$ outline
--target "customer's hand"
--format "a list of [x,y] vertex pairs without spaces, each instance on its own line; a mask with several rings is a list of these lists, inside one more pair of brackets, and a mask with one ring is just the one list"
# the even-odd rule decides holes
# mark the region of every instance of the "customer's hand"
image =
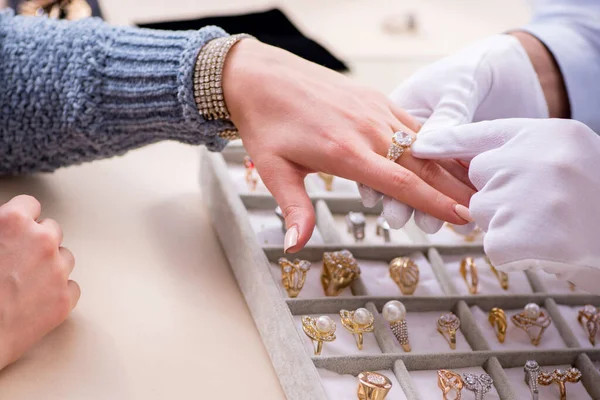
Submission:
[[485,251],[496,268],[506,271],[541,268],[588,291],[600,294],[600,214],[599,210],[600,188],[600,137],[586,126],[576,121],[553,119],[542,120],[524,119],[507,119],[436,129],[421,137],[413,146],[413,154],[417,157],[442,160],[459,159],[469,163],[469,178],[478,191],[471,199],[470,210],[473,219],[486,233],[484,240]]
[[[391,95],[392,101],[422,123],[421,135],[437,128],[459,125],[477,121],[516,117],[537,118],[547,118],[548,108],[538,77],[524,48],[515,37],[508,35],[497,35],[481,41],[450,57],[445,58],[420,70],[394,91]],[[413,213],[413,207],[386,196],[383,202],[384,216],[392,228],[401,228],[407,222]],[[415,221],[422,230],[428,233],[435,233],[442,227],[442,221],[418,209],[415,213]],[[468,185],[467,170],[453,159],[439,163],[449,172]],[[370,207],[374,205],[382,198],[381,193],[359,184],[364,205]],[[469,230],[472,226],[467,225],[463,228]],[[457,227],[461,233],[466,233]]]
[[0,207],[0,369],[16,360],[36,342],[64,321],[79,299],[80,289],[76,282],[68,279],[74,265],[74,258],[69,250],[60,246],[62,239],[62,232],[58,223],[50,219],[44,219],[37,223],[41,210],[40,204],[35,198],[23,195],[14,198]]
[[314,210],[304,187],[304,178],[308,173],[320,171],[360,182],[427,213],[456,224],[467,223],[455,211],[455,203],[468,204],[472,189],[432,162],[414,159],[408,152],[401,157],[398,165],[385,159],[393,133],[399,129],[416,131],[418,127],[407,114],[377,92],[360,85],[337,73],[306,61],[283,50],[252,40],[243,40],[234,47],[228,56],[223,75],[224,95],[232,120],[240,132],[246,149],[253,160],[265,184],[281,207],[286,221],[286,250],[295,251],[303,247],[311,235],[315,224]]

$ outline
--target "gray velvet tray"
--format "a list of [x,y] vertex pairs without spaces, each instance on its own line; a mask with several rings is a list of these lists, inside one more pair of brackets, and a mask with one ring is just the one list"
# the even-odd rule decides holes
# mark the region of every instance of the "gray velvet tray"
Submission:
[[[317,213],[317,227],[322,238],[322,243],[308,246],[294,257],[313,261],[313,268],[318,269],[323,252],[348,248],[358,260],[390,261],[394,257],[420,252],[427,257],[443,293],[436,296],[404,296],[400,294],[380,296],[369,294],[361,277],[351,286],[351,296],[341,297],[287,298],[271,264],[284,254],[282,246],[259,241],[250,220],[251,213],[260,210],[273,210],[276,204],[269,194],[240,193],[230,175],[228,165],[241,164],[244,156],[243,148],[235,147],[219,155],[202,150],[201,182],[203,193],[209,205],[215,229],[277,373],[288,400],[328,400],[318,368],[341,374],[357,375],[365,370],[392,370],[408,400],[423,399],[410,375],[410,371],[481,367],[491,375],[500,398],[519,400],[505,372],[507,368],[522,367],[527,360],[535,359],[543,366],[570,364],[582,370],[582,383],[591,398],[600,400],[600,373],[594,362],[600,361],[600,344],[595,348],[582,348],[573,331],[581,328],[576,321],[565,320],[557,305],[579,306],[586,304],[600,305],[600,297],[579,293],[551,293],[539,273],[527,271],[526,277],[532,289],[531,293],[460,295],[443,261],[446,256],[482,253],[482,247],[477,244],[430,244],[426,236],[413,226],[405,229],[412,243],[400,244],[367,244],[343,243],[342,234],[334,222],[334,215],[357,211],[375,214],[381,210],[364,210],[356,195],[328,193],[311,193]],[[449,351],[439,353],[403,352],[380,314],[383,305],[391,299],[401,299],[409,312],[452,311],[461,319],[461,330],[472,351]],[[307,338],[299,330],[294,316],[313,314],[335,314],[341,309],[353,309],[365,307],[375,314],[375,338],[382,354],[367,354],[329,355],[313,356],[306,346]],[[498,307],[508,310],[520,309],[530,301],[541,305],[550,315],[564,345],[549,349],[495,350],[482,330],[471,310],[472,305],[484,310]],[[421,327],[409,326],[409,335],[417,335],[420,329],[435,329],[435,326]],[[462,393],[467,400],[472,393]]]

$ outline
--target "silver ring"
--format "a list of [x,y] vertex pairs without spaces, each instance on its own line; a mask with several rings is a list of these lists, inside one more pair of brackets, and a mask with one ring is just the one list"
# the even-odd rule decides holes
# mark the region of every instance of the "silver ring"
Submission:
[[365,230],[366,220],[364,214],[361,212],[350,212],[345,216],[348,232],[348,233],[352,233],[355,241],[362,241],[365,237]]
[[463,375],[464,387],[469,390],[475,393],[476,400],[482,400],[485,394],[491,390],[493,384],[493,380],[490,375],[485,373],[480,375],[471,374],[467,374]]
[[376,235],[379,236],[383,236],[384,240],[384,242],[388,243],[391,241],[390,232],[391,229],[388,223],[383,216],[379,216],[376,221]]
[[524,367],[524,378],[525,382],[529,387],[531,394],[533,400],[538,400],[539,393],[538,384],[538,378],[540,370],[539,364],[534,360],[528,360]]
[[388,150],[387,157],[390,160],[395,162],[407,149],[409,149],[414,142],[415,138],[411,135],[401,130],[394,132],[392,138],[392,142]]

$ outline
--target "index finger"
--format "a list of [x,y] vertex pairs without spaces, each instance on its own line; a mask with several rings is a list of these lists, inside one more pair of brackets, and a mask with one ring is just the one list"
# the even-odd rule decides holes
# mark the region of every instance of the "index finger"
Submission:
[[435,217],[458,225],[462,225],[468,222],[459,216],[455,210],[457,202],[430,186],[415,174],[399,165],[371,151],[364,161],[353,165],[360,166],[353,171],[354,176],[349,178],[358,181],[382,193],[414,208],[429,214]]

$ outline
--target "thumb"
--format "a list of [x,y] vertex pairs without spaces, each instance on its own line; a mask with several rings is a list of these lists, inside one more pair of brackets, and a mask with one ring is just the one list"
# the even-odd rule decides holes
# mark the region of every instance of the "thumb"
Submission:
[[[271,160],[267,166],[263,166],[260,170],[261,177],[265,185],[269,190],[280,207],[285,220],[286,230],[284,245],[284,252],[296,252],[303,248],[312,235],[315,225],[315,214],[312,202],[308,196],[304,184],[304,178],[306,174],[283,159],[276,162]],[[261,167],[257,163],[257,168]]]
[[479,154],[500,147],[520,132],[532,120],[524,119],[502,119],[500,120],[487,121],[451,127],[441,127],[418,136],[411,148],[412,155],[418,158],[427,159],[458,159],[466,161],[470,161]]

